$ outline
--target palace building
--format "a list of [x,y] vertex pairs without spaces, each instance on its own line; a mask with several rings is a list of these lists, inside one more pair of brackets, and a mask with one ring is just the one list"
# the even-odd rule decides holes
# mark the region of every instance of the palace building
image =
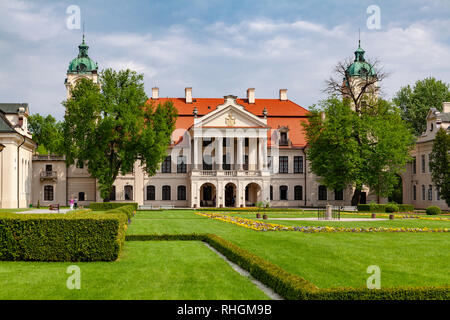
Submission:
[[[132,201],[144,206],[161,207],[238,207],[253,206],[260,201],[268,201],[272,207],[315,207],[329,204],[350,206],[353,189],[331,190],[320,184],[320,179],[311,172],[305,154],[307,146],[302,125],[307,119],[308,111],[288,98],[287,89],[280,89],[278,97],[270,99],[258,99],[255,88],[248,88],[245,98],[228,94],[223,97],[209,98],[197,98],[192,88],[187,86],[183,97],[166,98],[160,97],[159,88],[152,88],[151,102],[159,104],[171,100],[178,111],[178,117],[166,158],[155,175],[150,177],[146,175],[137,162],[132,173],[117,177],[110,197],[111,201]],[[87,205],[93,201],[102,201],[94,178],[90,177],[86,167],[82,164],[66,167],[64,157],[49,155],[34,155],[32,170],[32,192],[31,203],[45,205],[56,203],[67,205],[70,198],[77,198],[79,205]],[[82,77],[98,82],[98,65],[88,55],[88,47],[83,37],[78,56],[70,62],[65,82],[68,98],[71,90]],[[359,47],[355,54],[355,61],[350,70],[357,78],[365,70],[364,51]],[[365,188],[361,196],[361,204],[379,200]],[[419,209],[426,206],[418,200],[415,204]],[[403,177],[403,183],[407,185],[409,177]],[[408,195],[404,201],[411,203]],[[404,186],[405,191],[411,193],[408,188]]]

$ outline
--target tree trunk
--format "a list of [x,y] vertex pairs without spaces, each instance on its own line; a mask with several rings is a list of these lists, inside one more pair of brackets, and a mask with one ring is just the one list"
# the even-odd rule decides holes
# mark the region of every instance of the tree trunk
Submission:
[[354,193],[352,197],[351,204],[353,206],[357,206],[359,204],[360,200],[361,192],[362,188],[361,186],[357,186],[355,189]]

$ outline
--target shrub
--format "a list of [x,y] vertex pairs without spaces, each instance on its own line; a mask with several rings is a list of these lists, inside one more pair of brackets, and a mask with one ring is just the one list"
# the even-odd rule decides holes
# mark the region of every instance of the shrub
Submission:
[[441,209],[439,207],[435,206],[429,206],[426,210],[426,214],[429,215],[437,215],[441,214]]
[[62,215],[49,214],[45,215],[35,214],[5,214],[0,216],[0,260],[15,261],[112,261],[117,259],[125,238],[125,227],[126,219],[123,214],[101,214],[93,215],[89,213],[71,213]]
[[[357,207],[359,212],[360,211],[365,212],[382,213],[387,212],[386,210],[386,206],[390,205],[388,204],[381,204],[371,203],[369,204],[359,204]],[[395,204],[397,207],[397,212],[413,212],[414,210],[414,206],[409,204]]]
[[385,212],[387,213],[391,213],[398,212],[399,210],[399,209],[398,205],[391,203],[390,204],[386,204],[385,207]]
[[151,234],[147,235],[126,235],[126,241],[153,241],[157,240],[168,241],[172,240],[175,241],[189,241],[194,240],[206,242],[233,262],[249,272],[252,276],[271,288],[280,295],[289,300],[429,300],[433,299],[446,300],[450,299],[450,289],[448,286],[442,287],[406,287],[374,289],[372,290],[365,288],[342,288],[320,289],[310,282],[298,276],[288,272],[274,264],[263,259],[253,254],[214,234],[164,234],[160,235]]
[[120,203],[122,202],[92,202],[89,204],[89,208],[95,211],[107,211],[105,210],[115,209],[124,206],[129,206],[129,205],[133,206],[133,209],[136,210],[138,209],[138,203],[130,202]]
[[104,213],[109,214],[124,214],[127,216],[128,222],[131,222],[131,220],[134,215],[135,210],[133,205],[123,205],[114,209],[109,210]]

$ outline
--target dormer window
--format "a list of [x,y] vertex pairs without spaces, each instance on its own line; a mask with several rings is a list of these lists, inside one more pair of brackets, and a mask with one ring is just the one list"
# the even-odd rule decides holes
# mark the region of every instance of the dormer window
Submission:
[[289,128],[285,127],[281,127],[283,128],[279,128],[279,135],[280,133],[279,144],[281,146],[288,146],[289,144],[289,139],[288,134]]

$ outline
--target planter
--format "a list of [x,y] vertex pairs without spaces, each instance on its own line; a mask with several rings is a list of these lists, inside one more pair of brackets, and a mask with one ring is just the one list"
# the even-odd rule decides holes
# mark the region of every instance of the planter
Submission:
[[258,212],[256,215],[256,219],[257,217],[258,219],[262,217],[261,216]]
[[389,215],[389,219],[392,220],[394,219],[394,215],[390,214],[392,215]]
[[197,204],[193,204],[195,205],[192,207],[197,208]]
[[263,216],[264,221],[265,220],[269,219],[268,218],[268,217],[265,213]]
[[374,213],[372,213],[371,216],[372,219],[375,219],[376,218],[376,214]]
[[243,204],[241,204],[240,206],[242,209],[243,205]]

